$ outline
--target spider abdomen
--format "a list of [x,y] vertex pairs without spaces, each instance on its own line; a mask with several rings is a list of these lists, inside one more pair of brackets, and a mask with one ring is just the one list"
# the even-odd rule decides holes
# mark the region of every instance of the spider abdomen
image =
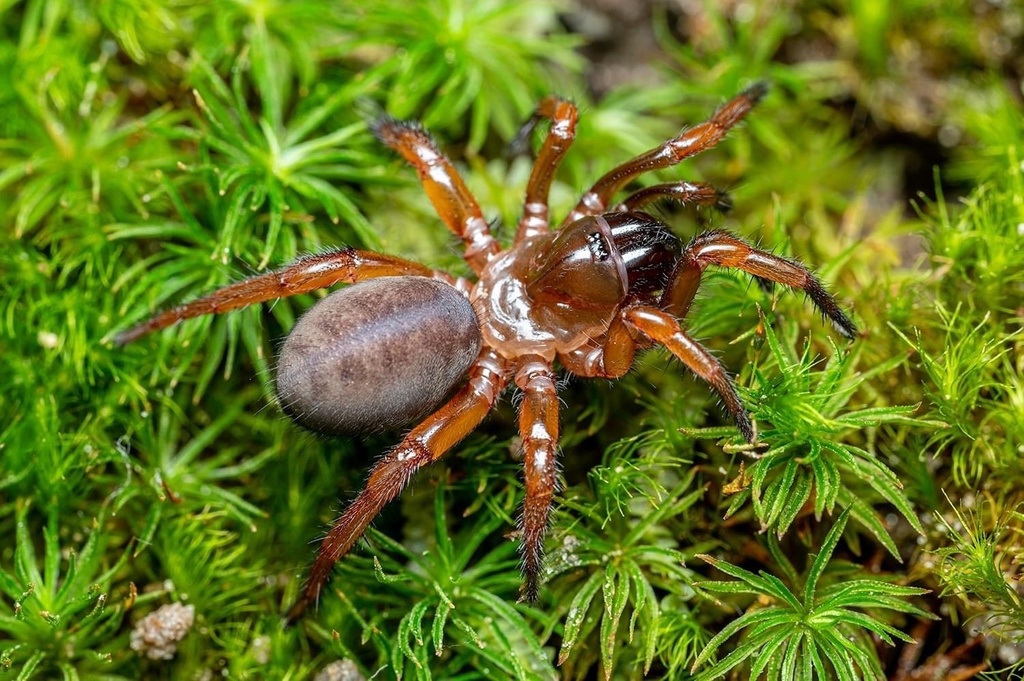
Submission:
[[349,434],[395,430],[416,421],[440,406],[480,353],[481,337],[476,316],[468,300],[455,289],[443,282],[422,277],[381,277],[339,290],[315,304],[299,321],[283,345],[278,363],[277,384],[278,399],[284,411],[304,427],[326,434]]

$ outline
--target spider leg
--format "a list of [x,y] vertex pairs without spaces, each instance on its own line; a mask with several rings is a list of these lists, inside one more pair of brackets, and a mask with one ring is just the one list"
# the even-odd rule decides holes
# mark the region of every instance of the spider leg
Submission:
[[727,211],[731,206],[728,197],[725,193],[706,183],[693,183],[683,181],[656,185],[631,193],[614,210],[630,212],[638,210],[643,207],[654,202],[665,199],[670,199],[683,204],[691,204],[699,206],[711,206]]
[[851,339],[857,336],[856,326],[840,308],[833,297],[807,268],[797,262],[757,249],[738,238],[722,232],[712,231],[698,236],[685,248],[671,275],[662,297],[659,307],[677,318],[685,317],[699,285],[702,271],[709,265],[738,268],[764,280],[803,289],[822,313],[829,318],[837,330],[844,336]]
[[516,384],[523,392],[524,397],[519,414],[519,428],[524,450],[525,482],[526,493],[524,503],[522,521],[523,536],[521,545],[524,579],[521,598],[529,602],[537,600],[543,555],[543,538],[547,528],[553,496],[558,486],[558,469],[559,407],[554,374],[551,363],[533,356],[520,365],[515,377]]
[[475,273],[479,274],[488,260],[500,250],[500,245],[492,235],[478,203],[449,159],[442,153],[426,131],[417,123],[383,119],[373,124],[373,132],[381,142],[396,151],[415,168],[426,193],[438,214],[451,231],[463,241],[465,248],[464,257]]
[[448,403],[417,426],[373,467],[365,487],[332,525],[321,545],[300,598],[286,613],[286,621],[291,624],[301,617],[310,604],[315,604],[331,575],[334,565],[346,555],[386,504],[399,495],[416,471],[438,459],[476,428],[494,406],[506,382],[507,374],[504,361],[492,350],[486,350],[469,371],[469,381]]
[[747,442],[754,443],[756,438],[751,420],[737,393],[733,384],[722,364],[704,347],[684,331],[675,317],[657,308],[649,306],[637,306],[626,309],[623,314],[626,323],[650,339],[664,346],[678,358],[695,374],[707,383],[721,398],[726,408],[734,418],[741,433]]
[[721,107],[706,121],[684,131],[677,137],[616,167],[604,175],[584,194],[575,208],[564,221],[563,225],[572,223],[585,216],[601,214],[606,211],[614,194],[629,182],[643,173],[676,165],[685,159],[700,153],[718,144],[729,130],[748,114],[767,91],[767,84],[760,82],[748,88]]
[[606,334],[599,338],[593,339],[584,345],[570,352],[558,354],[559,361],[568,372],[581,377],[590,378],[602,378],[613,380],[620,378],[626,374],[632,365],[637,345],[622,315],[617,315],[613,319]]
[[549,213],[548,200],[551,183],[559,165],[575,137],[578,114],[577,107],[571,102],[555,96],[548,96],[541,100],[534,114],[510,145],[514,148],[527,146],[530,134],[540,120],[549,119],[551,123],[542,146],[534,162],[526,190],[523,212],[517,228],[515,244],[534,236],[547,232],[549,228]]
[[186,319],[209,314],[218,314],[264,301],[301,294],[328,287],[338,283],[350,283],[378,277],[408,275],[440,278],[448,281],[450,277],[420,264],[400,258],[368,251],[359,251],[349,247],[302,257],[280,269],[231,284],[205,296],[158,314],[146,321],[114,336],[115,345],[124,345],[142,336],[178,323]]

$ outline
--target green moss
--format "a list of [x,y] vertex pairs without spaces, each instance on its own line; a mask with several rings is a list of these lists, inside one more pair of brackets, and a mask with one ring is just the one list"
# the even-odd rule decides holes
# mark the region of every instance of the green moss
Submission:
[[[774,678],[880,677],[934,616],[920,661],[950,652],[934,641],[965,641],[972,617],[995,642],[1024,630],[1017,582],[1024,495],[1024,333],[1024,116],[1004,80],[1022,75],[1013,55],[1013,7],[907,2],[880,12],[873,4],[697,3],[687,15],[659,12],[653,19],[660,52],[652,82],[622,85],[593,102],[586,85],[579,8],[549,2],[459,1],[189,3],[25,0],[0,4],[0,124],[0,678],[308,678],[340,658],[383,678],[685,678],[757,673]],[[385,511],[360,547],[340,564],[318,612],[283,630],[279,614],[296,596],[316,538],[389,440],[324,440],[298,430],[274,407],[270,358],[311,295],[190,322],[118,349],[111,335],[162,308],[308,252],[342,244],[376,248],[465,272],[411,171],[373,140],[365,123],[381,113],[423,119],[456,162],[504,236],[517,215],[529,163],[499,153],[543,94],[571,94],[582,107],[578,138],[551,190],[557,216],[599,172],[704,118],[718,103],[758,78],[773,85],[767,100],[718,149],[642,182],[686,177],[730,187],[735,209],[724,216],[663,207],[661,214],[683,238],[710,223],[812,264],[864,331],[857,341],[841,344],[800,295],[764,291],[736,272],[710,273],[687,325],[730,366],[759,427],[761,447],[747,448],[708,392],[663,352],[648,353],[617,383],[574,381],[563,389],[564,490],[558,497],[540,603],[517,603],[520,578],[514,530],[522,494],[508,404]],[[130,646],[138,621],[170,602],[195,606],[195,622],[170,661],[146,658]],[[994,645],[942,663],[1004,667]],[[939,171],[915,166],[914,146],[930,149]]]

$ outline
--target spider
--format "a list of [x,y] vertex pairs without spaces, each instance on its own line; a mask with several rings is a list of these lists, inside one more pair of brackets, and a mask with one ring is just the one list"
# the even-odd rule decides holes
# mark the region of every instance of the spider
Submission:
[[372,126],[376,137],[411,163],[440,218],[464,244],[464,258],[476,276],[474,283],[399,257],[345,248],[303,257],[281,269],[242,281],[158,315],[116,336],[121,345],[185,319],[346,283],[351,284],[322,299],[301,318],[282,346],[277,371],[277,393],[282,409],[303,426],[329,435],[395,429],[420,421],[373,466],[364,488],[333,523],[322,542],[301,595],[285,617],[292,622],[319,598],[337,561],[346,555],[385,505],[396,498],[417,471],[442,457],[482,422],[511,382],[523,393],[517,416],[524,458],[525,498],[521,517],[522,599],[537,600],[543,539],[558,481],[559,405],[555,365],[578,377],[620,379],[630,368],[637,350],[662,345],[717,394],[747,442],[755,442],[755,429],[723,365],[681,326],[708,265],[744,270],[762,281],[803,289],[843,336],[854,339],[857,328],[805,266],[756,248],[722,231],[706,231],[685,245],[662,223],[641,209],[665,198],[700,206],[724,205],[724,195],[708,184],[681,181],[641,188],[615,204],[612,197],[642,173],[669,167],[716,145],[763,97],[767,86],[758,82],[720,107],[708,120],[607,172],[586,192],[556,230],[551,227],[547,198],[554,174],[574,138],[578,113],[573,103],[552,95],[543,99],[517,139],[521,142],[543,121],[550,122],[526,187],[523,211],[511,246],[503,249],[455,168],[419,124],[382,118]]

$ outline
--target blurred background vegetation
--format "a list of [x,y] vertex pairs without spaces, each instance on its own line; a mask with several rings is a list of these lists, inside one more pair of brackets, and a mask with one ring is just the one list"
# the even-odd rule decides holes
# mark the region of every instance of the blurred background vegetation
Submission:
[[[1024,7],[997,0],[702,1],[314,0],[0,0],[0,679],[689,678],[1020,678],[1024,636],[1024,465]],[[530,161],[502,153],[539,98],[555,91],[582,108],[578,137],[552,192],[556,216],[602,171],[703,119],[723,100],[760,78],[772,84],[768,98],[718,149],[644,182],[699,178],[730,190],[736,208],[724,215],[664,206],[659,214],[684,238],[712,224],[815,266],[864,330],[859,340],[843,344],[799,295],[764,291],[733,272],[712,275],[688,324],[732,369],[760,428],[763,447],[751,453],[703,388],[662,352],[651,352],[619,383],[572,381],[563,389],[564,490],[548,540],[548,567],[539,603],[519,604],[515,522],[521,500],[511,400],[441,463],[423,473],[339,568],[318,612],[286,631],[279,615],[296,594],[317,537],[391,439],[326,440],[297,429],[273,404],[272,369],[277,346],[313,295],[187,323],[117,349],[108,336],[160,309],[306,253],[339,244],[385,250],[457,272],[466,270],[409,169],[372,139],[366,124],[382,112],[429,125],[505,237],[515,220]]]

